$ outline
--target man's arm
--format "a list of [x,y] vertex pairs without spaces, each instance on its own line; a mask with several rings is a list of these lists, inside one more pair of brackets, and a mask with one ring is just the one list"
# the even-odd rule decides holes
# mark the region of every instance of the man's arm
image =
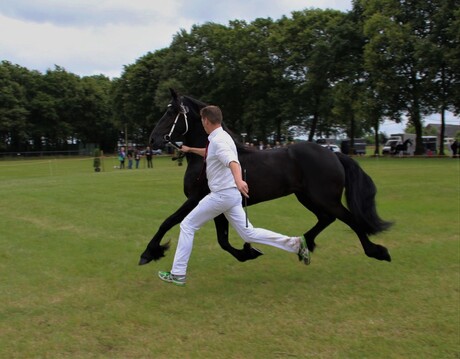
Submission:
[[192,153],[202,156],[200,157],[204,157],[205,156],[206,148],[195,148],[189,147],[185,145],[182,145],[180,149],[182,152],[187,153]]
[[249,190],[247,183],[242,179],[242,173],[240,164],[234,161],[230,162],[229,167],[231,171],[238,189],[246,198],[249,198],[248,192]]

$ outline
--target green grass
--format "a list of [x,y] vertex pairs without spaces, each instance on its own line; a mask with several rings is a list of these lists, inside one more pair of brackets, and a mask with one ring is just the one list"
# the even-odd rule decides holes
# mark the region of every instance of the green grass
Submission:
[[[164,238],[171,241],[172,247],[163,260],[144,266],[137,266],[138,257],[158,227],[183,202],[182,179],[185,168],[165,158],[154,158],[154,169],[115,170],[116,159],[104,159],[105,172],[93,173],[91,159],[62,159],[0,162],[0,358],[458,358],[460,354],[459,329],[459,236],[460,230],[459,161],[451,159],[424,159],[358,158],[359,163],[373,178],[378,188],[377,204],[381,217],[396,221],[392,230],[372,238],[374,242],[388,246],[394,262],[384,263],[366,257],[354,233],[342,223],[336,222],[320,234],[310,267],[301,265],[294,255],[264,246],[265,255],[254,261],[240,263],[218,247],[211,222],[198,232],[189,268],[188,282],[185,288],[165,284],[155,277],[157,270],[170,270],[179,230],[176,226]],[[249,216],[254,225],[293,235],[302,233],[313,225],[315,218],[291,196],[249,208]],[[241,240],[231,231],[231,242],[240,248]]]

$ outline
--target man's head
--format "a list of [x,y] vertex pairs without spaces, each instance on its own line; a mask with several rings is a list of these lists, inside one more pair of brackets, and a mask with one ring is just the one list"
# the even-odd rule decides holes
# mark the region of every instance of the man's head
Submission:
[[200,113],[202,121],[203,126],[205,130],[208,134],[212,132],[215,129],[221,126],[223,118],[222,112],[221,112],[220,108],[216,106],[211,105],[205,107],[201,109]]

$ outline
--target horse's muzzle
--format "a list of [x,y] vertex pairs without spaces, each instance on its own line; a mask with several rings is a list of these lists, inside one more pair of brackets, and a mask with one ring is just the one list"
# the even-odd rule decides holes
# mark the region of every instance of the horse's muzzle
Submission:
[[149,138],[149,144],[151,148],[156,149],[164,149],[167,142],[163,137],[157,135],[153,135],[153,133]]

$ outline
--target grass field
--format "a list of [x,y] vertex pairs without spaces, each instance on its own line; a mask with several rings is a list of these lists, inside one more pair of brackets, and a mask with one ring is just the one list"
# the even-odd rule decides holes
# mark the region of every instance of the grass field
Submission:
[[[296,256],[273,248],[263,247],[265,255],[254,261],[240,263],[218,247],[212,223],[198,231],[189,268],[188,282],[185,288],[165,284],[156,278],[157,271],[170,269],[177,240],[178,226],[168,233],[164,240],[171,240],[172,247],[163,260],[138,267],[138,257],[161,223],[183,202],[182,177],[185,169],[166,157],[154,158],[154,169],[116,170],[114,158],[104,159],[104,173],[92,172],[92,159],[45,159],[0,162],[0,358],[362,358],[460,358],[459,238],[460,232],[460,162],[452,159],[417,159],[359,158],[360,164],[373,178],[378,188],[377,204],[381,217],[396,222],[392,230],[371,239],[389,248],[394,261],[383,263],[366,257],[354,233],[342,223],[334,223],[319,236],[311,265],[307,267],[298,262]],[[249,216],[254,225],[293,235],[304,233],[316,220],[291,196],[249,208]],[[232,244],[239,247],[243,244],[234,231],[230,231]]]

